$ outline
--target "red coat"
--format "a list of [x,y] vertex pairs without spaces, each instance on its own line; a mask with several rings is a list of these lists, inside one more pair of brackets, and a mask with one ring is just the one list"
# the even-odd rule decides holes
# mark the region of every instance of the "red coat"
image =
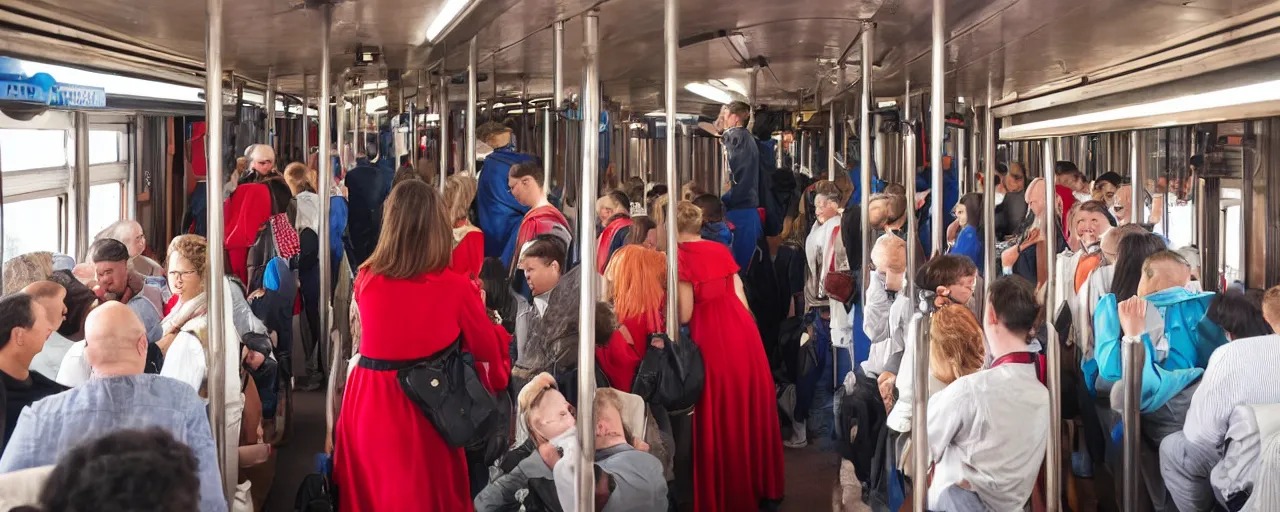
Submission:
[[474,282],[479,283],[479,278],[484,258],[484,235],[480,230],[470,225],[454,229],[455,244],[452,252],[450,268],[455,271],[467,277]]
[[[423,414],[411,403],[400,387],[394,371],[376,371],[358,367],[351,370],[336,430],[333,479],[340,490],[340,510],[347,512],[420,511],[452,512],[473,510],[464,449],[448,446]],[[408,360],[430,356],[448,347],[461,336],[463,347],[474,355],[481,378],[491,391],[506,388],[510,372],[509,352],[499,328],[490,321],[474,284],[456,272],[446,270],[402,280],[361,272],[353,288],[362,321],[361,355],[379,359]]]

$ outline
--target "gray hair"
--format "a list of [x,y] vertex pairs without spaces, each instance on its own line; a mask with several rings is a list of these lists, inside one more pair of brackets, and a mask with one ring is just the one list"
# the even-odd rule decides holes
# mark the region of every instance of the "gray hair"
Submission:
[[132,241],[133,229],[135,226],[140,230],[141,226],[138,222],[128,219],[123,219],[113,223],[101,231],[94,237],[94,241],[110,238],[121,242],[127,245]]
[[249,158],[250,164],[265,158],[259,158],[269,155],[271,160],[275,161],[275,152],[271,145],[264,144],[251,144],[246,150],[245,156]]

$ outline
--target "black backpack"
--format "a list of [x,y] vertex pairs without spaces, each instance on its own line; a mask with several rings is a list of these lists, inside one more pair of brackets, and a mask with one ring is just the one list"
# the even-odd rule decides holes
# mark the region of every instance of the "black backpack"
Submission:
[[294,512],[332,512],[336,510],[336,498],[330,491],[330,482],[323,473],[313,473],[305,476],[296,494]]
[[775,148],[772,140],[765,141],[757,139],[760,173],[757,189],[760,207],[764,209],[765,214],[762,228],[764,236],[778,236],[782,231],[785,220],[787,207],[795,190],[795,180],[790,172],[778,172],[775,162]]

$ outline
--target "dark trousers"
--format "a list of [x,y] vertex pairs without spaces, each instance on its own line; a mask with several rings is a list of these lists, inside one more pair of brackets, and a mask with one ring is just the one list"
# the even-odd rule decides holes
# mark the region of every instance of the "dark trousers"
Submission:
[[305,361],[305,371],[307,375],[322,375],[325,365],[321,358],[321,345],[327,336],[320,324],[319,311],[319,287],[320,271],[318,267],[299,271],[300,291],[303,303],[302,318],[306,326],[302,338]]

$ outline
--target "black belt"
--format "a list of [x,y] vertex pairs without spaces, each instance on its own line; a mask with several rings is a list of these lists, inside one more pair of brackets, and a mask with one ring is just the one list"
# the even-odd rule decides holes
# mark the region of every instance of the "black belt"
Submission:
[[396,371],[416,365],[423,362],[430,361],[433,357],[427,357],[408,360],[392,360],[372,358],[367,356],[362,355],[358,361],[357,366],[365,369],[376,371]]

